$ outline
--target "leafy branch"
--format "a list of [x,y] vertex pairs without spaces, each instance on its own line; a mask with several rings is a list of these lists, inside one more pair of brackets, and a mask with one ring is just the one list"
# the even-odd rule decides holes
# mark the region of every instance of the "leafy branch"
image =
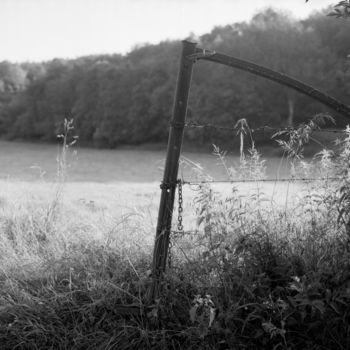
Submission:
[[349,18],[350,16],[350,0],[346,0],[348,1],[340,1],[336,6],[335,4],[334,9],[330,14],[329,12],[328,16],[334,16],[338,18]]
[[[349,18],[350,16],[350,0],[344,0],[337,3],[337,4],[333,6],[333,11],[328,14],[328,16],[333,16],[339,18]],[[310,1],[308,0],[304,1],[306,2]]]

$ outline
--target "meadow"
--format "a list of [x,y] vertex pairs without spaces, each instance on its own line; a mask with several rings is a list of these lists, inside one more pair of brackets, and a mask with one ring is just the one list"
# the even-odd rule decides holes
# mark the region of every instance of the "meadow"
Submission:
[[[73,147],[67,154],[64,178],[56,168],[61,150],[58,146],[1,141],[0,244],[0,341],[2,349],[303,349],[347,349],[350,345],[350,311],[349,258],[347,220],[348,214],[347,177],[334,181],[267,183],[259,181],[260,172],[266,169],[268,177],[288,175],[288,163],[276,157],[263,161],[256,153],[245,158],[244,167],[238,156],[221,156],[194,152],[184,152],[180,173],[186,180],[238,177],[258,176],[254,183],[184,185],[184,231],[172,235],[171,266],[164,277],[160,298],[147,305],[147,293],[151,280],[150,271],[165,150],[155,146],[109,150],[96,150]],[[310,175],[331,175],[347,168],[350,137],[337,158],[325,154],[317,164],[302,163],[299,170]],[[138,311],[129,314],[121,306],[134,305]],[[227,172],[228,164],[236,164],[237,173]],[[176,206],[174,217],[175,232],[177,219]]]
[[[59,192],[60,202],[74,212],[81,211],[83,216],[89,215],[86,211],[113,215],[121,220],[125,215],[140,216],[151,224],[150,235],[153,239],[157,217],[160,194],[159,186],[162,178],[166,152],[166,145],[151,145],[136,147],[124,147],[114,150],[83,148],[76,147],[68,152],[66,178],[62,187],[58,182],[58,157],[60,153],[60,145],[19,142],[0,141],[0,158],[1,170],[0,174],[1,192],[0,197],[3,204],[24,206],[29,205],[47,205],[54,200]],[[197,180],[193,168],[200,166],[205,174],[215,180],[229,180],[225,168],[213,153],[188,152],[184,151],[178,175],[186,181]],[[268,197],[272,204],[287,205],[294,202],[296,196],[304,186],[297,183],[272,182],[268,183],[240,183],[236,185],[242,196],[248,196],[258,189]],[[266,178],[289,177],[288,164],[277,157],[269,157],[266,161]],[[184,186],[185,208],[185,219],[190,228],[195,220],[192,204],[195,193],[190,186]],[[224,194],[232,192],[232,184],[219,183],[212,186],[214,190]],[[235,165],[239,164],[239,155],[226,156],[228,164]]]
[[[156,219],[160,195],[159,186],[163,176],[163,169],[166,153],[166,145],[149,145],[137,147],[124,147],[114,150],[83,148],[77,147],[69,151],[67,159],[67,172],[62,199],[66,205],[73,205],[78,210],[87,206],[95,209],[122,215],[128,211],[148,211],[153,223]],[[51,144],[40,144],[21,142],[0,141],[1,187],[1,197],[3,202],[21,203],[36,202],[49,203],[57,190],[57,158],[60,152],[60,146]],[[210,176],[215,180],[229,180],[224,167],[212,153],[192,152],[183,152],[179,173],[179,177],[187,181],[195,180],[196,176],[193,172],[193,166],[201,166],[206,175]],[[272,201],[282,203],[293,201],[293,197],[300,188],[299,184],[294,183],[287,186],[283,183],[272,182],[270,183],[259,183],[259,188],[271,197]],[[287,177],[289,172],[287,163],[276,157],[269,157],[266,164],[267,172],[267,178],[274,178]],[[256,185],[241,183],[238,188],[244,194],[256,191]],[[231,191],[231,184],[217,184],[213,187],[223,193]],[[187,199],[185,204],[190,204],[194,194],[187,185],[184,190]],[[237,165],[240,159],[237,155],[227,156],[228,163]]]
[[[124,146],[113,150],[75,147],[70,153],[68,159],[69,167],[68,171],[69,177],[67,182],[84,182],[105,183],[128,182],[140,183],[153,182],[161,182],[166,153],[166,144],[150,144],[139,146]],[[57,174],[57,157],[61,150],[59,145],[37,143],[6,141],[0,141],[0,162],[1,166],[0,179],[27,181],[55,181]],[[211,151],[206,152],[192,151],[184,151],[183,157],[201,165],[209,175],[217,179],[227,179],[225,171]],[[281,164],[281,158],[277,156],[268,156],[267,177],[287,176],[287,169],[285,164]],[[239,156],[231,155],[228,160],[233,163],[239,161]],[[190,175],[191,166],[184,166],[184,176]]]

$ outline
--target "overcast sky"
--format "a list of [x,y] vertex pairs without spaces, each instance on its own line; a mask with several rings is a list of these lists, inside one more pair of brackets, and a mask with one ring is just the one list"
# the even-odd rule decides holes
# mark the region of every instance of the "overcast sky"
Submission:
[[249,20],[254,13],[259,9],[270,6],[281,9],[289,10],[293,15],[299,18],[305,17],[315,9],[320,9],[338,2],[338,0],[311,0],[307,3],[303,0],[140,0],[0,0],[0,60],[21,61],[38,61],[51,59],[57,57],[72,58],[84,55],[106,53],[128,53],[136,44],[155,43],[168,39],[182,39],[186,37],[192,32],[197,35],[208,32],[216,25],[225,25],[240,21]]

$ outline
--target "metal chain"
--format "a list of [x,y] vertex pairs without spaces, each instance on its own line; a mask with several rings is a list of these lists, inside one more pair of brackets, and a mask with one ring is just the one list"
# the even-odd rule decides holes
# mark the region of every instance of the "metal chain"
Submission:
[[168,259],[168,265],[170,269],[172,265],[172,253],[173,243],[172,239],[175,237],[175,233],[178,234],[182,234],[183,232],[183,222],[182,224],[183,219],[182,215],[183,209],[183,203],[182,184],[182,180],[178,180],[177,182],[178,190],[178,215],[177,232],[171,231],[171,235],[169,237]]
[[181,233],[183,232],[183,219],[182,215],[183,211],[183,203],[182,184],[182,180],[178,180],[178,223],[177,227],[180,234]]

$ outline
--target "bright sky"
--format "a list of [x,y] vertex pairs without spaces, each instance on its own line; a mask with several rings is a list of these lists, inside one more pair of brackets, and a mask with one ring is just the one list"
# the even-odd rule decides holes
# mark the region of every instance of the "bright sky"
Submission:
[[0,60],[21,61],[38,61],[51,59],[57,57],[72,58],[84,55],[106,53],[128,53],[136,44],[155,43],[168,39],[185,39],[191,32],[198,35],[208,32],[216,25],[225,25],[240,21],[249,20],[257,10],[268,6],[288,10],[298,18],[306,17],[311,12],[339,2],[338,0],[311,0],[307,3],[303,0],[140,0],[0,0]]

